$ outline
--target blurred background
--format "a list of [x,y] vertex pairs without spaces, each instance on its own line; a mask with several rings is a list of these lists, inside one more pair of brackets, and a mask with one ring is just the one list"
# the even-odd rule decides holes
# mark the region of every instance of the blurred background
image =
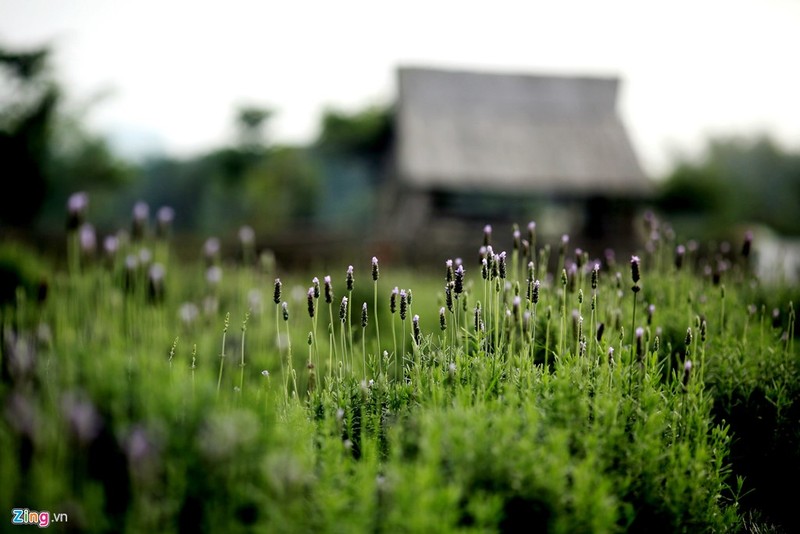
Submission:
[[89,216],[99,238],[129,228],[135,202],[146,202],[152,219],[163,205],[174,209],[174,244],[185,257],[199,256],[203,240],[214,235],[233,251],[243,226],[251,227],[259,250],[272,250],[281,263],[301,265],[330,258],[381,256],[382,260],[421,265],[478,249],[485,224],[492,224],[500,248],[511,247],[512,227],[536,220],[539,245],[569,234],[574,245],[598,252],[609,246],[634,248],[642,238],[636,220],[648,210],[662,215],[680,239],[736,241],[749,228],[784,251],[796,250],[800,225],[800,75],[796,55],[800,47],[800,3],[790,0],[634,2],[420,2],[163,2],[4,0],[0,6],[0,151],[4,191],[0,198],[0,228],[4,237],[24,240],[45,253],[63,254],[67,202],[72,192],[85,191],[90,199]]

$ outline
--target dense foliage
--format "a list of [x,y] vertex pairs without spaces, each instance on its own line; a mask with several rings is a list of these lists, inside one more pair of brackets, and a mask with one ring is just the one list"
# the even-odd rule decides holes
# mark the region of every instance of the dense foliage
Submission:
[[790,531],[798,526],[792,510],[798,491],[775,482],[795,480],[800,462],[800,362],[795,342],[797,289],[763,286],[750,274],[747,254],[714,251],[706,258],[657,232],[638,258],[597,260],[584,251],[537,244],[534,225],[526,237],[485,234],[480,263],[443,260],[440,280],[361,258],[323,273],[285,273],[266,253],[257,258],[250,235],[243,234],[238,262],[223,262],[211,241],[200,263],[178,264],[167,231],[153,232],[146,217],[134,222],[130,241],[111,243],[102,254],[82,240],[78,223],[70,235],[68,268],[51,273],[46,297],[41,302],[23,290],[3,309],[0,396],[0,508],[46,511],[68,527],[89,532],[265,531],[400,532],[498,531],[607,532]]

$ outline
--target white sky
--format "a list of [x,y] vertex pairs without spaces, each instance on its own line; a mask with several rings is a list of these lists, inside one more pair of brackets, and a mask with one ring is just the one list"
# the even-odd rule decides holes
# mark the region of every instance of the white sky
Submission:
[[157,137],[172,154],[187,155],[231,141],[235,105],[245,102],[274,107],[278,112],[270,126],[274,141],[309,142],[316,133],[321,112],[327,105],[354,110],[371,103],[389,103],[395,95],[395,67],[407,64],[522,72],[617,75],[622,78],[619,109],[646,170],[658,174],[667,169],[675,153],[695,153],[708,135],[770,133],[787,148],[800,149],[800,0],[674,0],[657,2],[629,0],[503,1],[411,0],[395,2],[347,0],[270,2],[178,0],[0,0],[0,42],[7,46],[53,44],[57,71],[74,102],[90,100],[99,94],[109,94],[91,109],[89,119],[95,129],[129,137]]

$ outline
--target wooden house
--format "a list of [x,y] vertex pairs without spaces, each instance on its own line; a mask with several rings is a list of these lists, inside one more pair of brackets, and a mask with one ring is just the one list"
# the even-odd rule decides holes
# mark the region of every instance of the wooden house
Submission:
[[395,142],[378,225],[383,234],[410,246],[412,250],[431,250],[440,255],[446,250],[463,250],[464,243],[479,243],[483,224],[494,224],[497,233],[505,231],[510,240],[511,224],[535,220],[540,231],[559,237],[566,232],[583,241],[610,242],[632,235],[631,219],[641,202],[650,196],[654,188],[640,166],[628,135],[616,109],[620,80],[612,77],[560,76],[404,67],[398,69]]

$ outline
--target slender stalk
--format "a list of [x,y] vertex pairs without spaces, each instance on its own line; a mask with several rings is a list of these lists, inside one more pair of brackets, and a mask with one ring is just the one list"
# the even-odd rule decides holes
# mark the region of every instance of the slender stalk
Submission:
[[630,261],[631,271],[631,275],[633,284],[632,288],[633,296],[632,324],[631,331],[631,350],[633,353],[635,329],[637,295],[640,290],[638,283],[640,279],[640,261],[639,256],[632,256]]
[[281,367],[281,377],[286,377],[285,372],[283,360],[281,338],[279,323],[280,325],[279,318],[281,314],[281,303],[276,303],[275,325],[276,337],[279,359]]
[[377,257],[372,257],[372,276],[374,283],[374,295],[373,304],[375,312],[375,325],[377,341],[377,347],[376,354],[381,354],[381,346],[379,322],[378,309],[378,289],[379,269]]
[[[287,340],[287,366],[293,382],[294,390],[294,394],[296,398],[298,394],[296,379],[296,375],[295,371],[293,367],[293,361],[291,341],[288,320],[283,323],[285,324]],[[288,391],[287,393],[287,399],[288,397]]]
[[368,324],[368,309],[367,304],[368,303],[364,302],[362,308],[361,320],[362,334],[362,355],[363,363],[364,379],[366,382],[367,374],[366,344],[366,328]]
[[533,307],[531,320],[532,322],[532,334],[530,344],[530,357],[531,363],[535,356],[536,325],[536,312],[538,303],[534,303]]
[[[342,347],[343,357],[341,363],[340,369],[342,369],[342,373],[347,366],[347,354],[345,344],[346,343],[345,338],[345,324],[342,322],[340,322],[341,341]],[[340,380],[344,377],[340,372]],[[352,362],[352,352],[350,356]]]
[[[352,324],[350,318],[350,309],[348,305],[347,315],[347,319],[346,327],[348,339],[348,344],[349,350],[352,355],[353,352],[353,345]],[[348,302],[352,302],[352,290],[348,290]]]
[[566,334],[565,332],[566,328],[566,309],[567,287],[567,276],[566,269],[562,269],[561,282],[562,280],[562,302],[560,318],[560,331],[558,356],[562,356],[564,352],[564,345]]
[[192,354],[192,362],[190,370],[191,370],[192,384],[192,399],[195,400],[195,377],[196,365],[197,345],[193,343]]
[[393,340],[393,345],[394,351],[393,353],[396,360],[398,359],[397,346],[396,329],[396,325],[395,316],[393,313],[391,316],[391,320]]
[[[329,332],[330,348],[330,352],[332,352],[331,359],[335,360],[337,355],[336,350],[335,329],[333,325],[335,324],[334,319],[332,308],[332,301],[327,304],[329,304]],[[348,316],[349,314],[349,308],[348,310]],[[315,336],[316,338],[316,331]]]
[[634,346],[635,326],[636,310],[637,298],[637,294],[635,291],[633,294],[633,308],[632,315],[631,338],[631,342],[632,352]]
[[377,340],[377,349],[376,353],[380,354],[381,350],[380,331],[379,325],[378,308],[378,283],[377,278],[374,282],[374,291],[373,308],[375,311],[375,320],[374,320],[376,332]]
[[239,392],[241,396],[243,392],[244,373],[245,363],[245,336],[247,327],[247,323],[250,314],[248,310],[245,316],[242,326],[242,331],[241,348],[240,379]]
[[366,328],[362,326],[362,355],[363,363],[364,377],[365,381],[367,377],[367,367],[366,350],[365,346],[366,332]]
[[217,390],[216,394],[218,399],[221,386],[221,382],[222,378],[225,354],[225,344],[228,327],[229,327],[230,313],[226,313],[223,333],[222,338],[222,342],[220,356],[220,364],[218,380]]

